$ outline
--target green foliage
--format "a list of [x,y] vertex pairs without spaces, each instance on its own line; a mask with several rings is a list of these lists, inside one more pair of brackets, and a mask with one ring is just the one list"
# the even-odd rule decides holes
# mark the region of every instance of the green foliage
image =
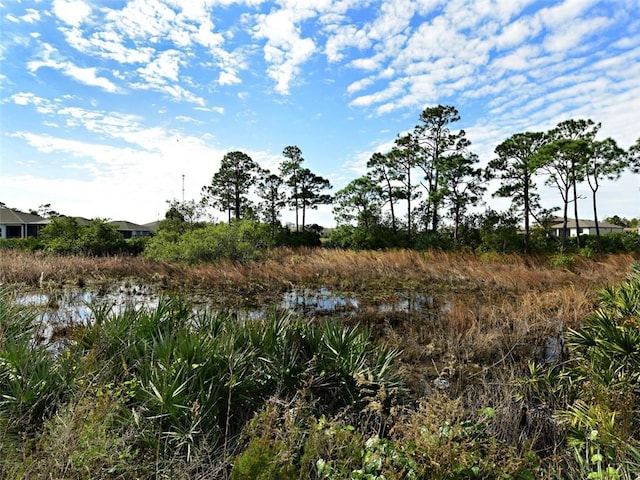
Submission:
[[333,229],[330,234],[328,245],[332,247],[358,250],[365,249],[379,249],[396,247],[402,244],[401,241],[405,234],[394,233],[390,227],[382,225],[376,225],[375,227],[365,228],[349,225],[342,225]]
[[[600,253],[640,253],[640,235],[634,232],[617,232],[613,233],[601,234],[600,239]],[[586,248],[598,251],[597,237],[594,235],[585,235],[581,236],[582,248]],[[574,249],[577,247],[575,238],[570,238],[567,242],[568,249]]]
[[214,206],[222,212],[228,212],[229,221],[233,218],[238,221],[245,216],[250,207],[251,203],[248,197],[250,187],[255,183],[260,169],[258,164],[247,154],[240,151],[226,153],[220,163],[220,169],[214,175],[210,185],[203,187],[203,204]]
[[45,247],[45,251],[49,253],[62,254],[72,254],[80,252],[80,239],[82,235],[82,227],[76,218],[63,216],[52,219],[40,232],[40,237]]
[[100,256],[121,252],[125,244],[122,236],[114,225],[109,225],[106,219],[92,219],[87,226],[81,225],[77,219],[70,217],[55,217],[40,231],[40,237],[46,253],[61,254],[82,254]]
[[274,240],[275,246],[296,247],[317,247],[321,246],[321,242],[319,234],[315,231],[311,230],[306,230],[297,232],[293,232],[286,228],[282,228],[277,231]]
[[148,478],[152,476],[153,470],[143,457],[144,451],[136,447],[134,426],[125,424],[118,418],[126,408],[121,393],[113,388],[105,388],[87,394],[76,402],[63,406],[58,413],[46,423],[43,433],[37,443],[37,454],[33,456],[27,470],[31,478],[42,478],[46,477],[72,479],[101,478]]
[[573,254],[565,253],[559,253],[552,256],[548,259],[550,264],[553,268],[562,269],[571,269],[575,264],[576,259]]
[[43,248],[41,240],[34,237],[29,237],[25,239],[21,238],[4,239],[0,239],[0,250],[4,249],[9,250],[20,250],[35,251],[40,250]]
[[224,259],[243,262],[255,259],[259,256],[261,251],[274,245],[270,233],[270,225],[245,220],[231,222],[231,224],[223,223],[216,225],[207,225],[176,235],[175,231],[160,229],[157,235],[149,240],[144,251],[144,255],[162,261],[174,261],[191,263],[206,262],[212,262]]
[[34,311],[17,306],[13,303],[7,291],[0,289],[0,472],[7,449],[12,450],[10,442],[2,440],[21,435],[30,434],[38,430],[46,419],[56,411],[59,405],[70,392],[69,376],[63,359],[55,360],[46,346],[34,344],[33,340],[41,326],[37,323]]
[[[456,244],[453,233],[447,229],[443,228],[436,232],[427,231],[417,235],[413,242],[413,247],[420,250],[433,249],[450,250],[454,248]],[[461,235],[468,235],[468,229],[464,227],[458,230]],[[463,243],[458,243],[457,246],[462,247]]]
[[[0,412],[1,438],[11,438],[30,460],[30,473],[49,471],[81,479],[87,471],[99,477],[149,469],[149,463],[135,467],[136,460],[152,454],[155,459],[154,471],[171,471],[222,450],[226,452],[253,413],[270,397],[299,398],[315,406],[319,414],[333,415],[342,407],[367,405],[373,397],[381,398],[380,408],[389,408],[404,392],[398,371],[394,366],[399,352],[373,345],[366,330],[355,327],[344,327],[336,322],[313,323],[275,311],[264,319],[239,320],[223,314],[195,313],[191,306],[177,299],[163,298],[156,308],[128,308],[115,313],[107,306],[94,309],[95,322],[77,330],[65,351],[55,357],[45,346],[35,347],[31,341],[34,334],[33,317],[7,301],[0,302]],[[263,468],[269,456],[246,458],[246,469]],[[55,450],[56,437],[67,439],[58,459],[46,459]],[[33,455],[28,453],[24,441],[41,440]],[[8,448],[3,440],[0,449]]]
[[233,469],[231,473],[231,480],[243,480],[247,479],[264,480],[280,479],[285,480],[289,479],[293,480],[298,478],[295,466],[288,462],[282,460],[279,454],[286,451],[286,446],[283,441],[275,441],[261,436],[251,440],[244,452],[235,459]]
[[569,444],[574,450],[576,463],[583,472],[587,470],[588,478],[628,478],[640,472],[637,432],[640,427],[640,420],[637,415],[640,408],[640,284],[640,267],[634,265],[634,272],[623,285],[605,288],[600,295],[600,305],[597,311],[588,317],[581,328],[569,332],[567,338],[573,357],[570,373],[581,385],[578,396],[561,414],[569,427]]
[[118,232],[116,227],[108,224],[106,219],[91,219],[88,226],[82,229],[79,246],[82,253],[90,255],[102,256],[119,252],[124,247],[124,241],[122,235]]
[[[253,418],[245,430],[249,442],[234,463],[232,478],[262,478],[262,471],[269,471],[272,478],[377,480],[386,479],[457,479],[476,478],[533,479],[537,468],[535,456],[525,455],[520,458],[491,435],[491,425],[496,412],[491,408],[484,408],[473,419],[449,421],[446,408],[436,411],[422,405],[415,411],[405,411],[394,429],[397,433],[385,437],[375,433],[364,434],[351,425],[338,418],[329,419],[324,416],[310,417],[304,404],[298,403],[287,406],[270,404]],[[449,405],[459,403],[448,400]]]

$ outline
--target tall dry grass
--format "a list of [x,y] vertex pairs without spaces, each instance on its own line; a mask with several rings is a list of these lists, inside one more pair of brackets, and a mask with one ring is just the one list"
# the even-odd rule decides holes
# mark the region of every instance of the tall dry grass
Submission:
[[344,250],[314,249],[277,249],[267,253],[261,260],[244,264],[225,261],[217,263],[192,266],[158,262],[140,257],[120,256],[96,258],[84,257],[61,257],[11,250],[0,250],[0,283],[36,285],[42,281],[57,283],[72,282],[80,278],[90,282],[115,278],[132,277],[148,281],[164,280],[167,284],[215,287],[251,288],[255,287],[280,289],[292,285],[323,285],[357,291],[378,286],[423,289],[474,291],[498,291],[520,295],[530,291],[550,291],[569,286],[576,288],[596,288],[622,280],[634,258],[630,255],[608,255],[595,260],[577,258],[571,269],[555,269],[550,267],[548,259],[542,256],[500,255],[478,256],[470,253],[422,252],[407,250],[357,252]]
[[[564,436],[548,409],[534,409],[529,399],[516,400],[519,381],[527,376],[527,365],[531,360],[544,365],[548,360],[549,343],[560,342],[555,362],[563,362],[562,333],[576,327],[595,309],[598,291],[605,286],[620,283],[638,258],[631,255],[611,255],[590,259],[576,257],[567,268],[553,268],[548,257],[538,256],[429,252],[403,250],[362,252],[316,249],[279,249],[267,252],[261,260],[246,264],[227,262],[191,266],[165,263],[133,257],[86,258],[80,257],[55,257],[16,251],[0,251],[0,283],[26,287],[105,284],[125,278],[175,289],[201,289],[233,302],[243,298],[252,298],[257,302],[279,299],[283,291],[295,288],[327,286],[335,293],[351,294],[360,299],[362,307],[356,316],[343,320],[369,325],[375,337],[390,347],[402,349],[402,362],[408,383],[416,399],[432,398],[437,394],[458,402],[459,418],[470,418],[482,407],[492,406],[499,414],[491,429],[497,437],[515,446],[529,445],[545,455],[554,455]],[[421,312],[387,312],[376,309],[376,302],[398,299],[409,291],[435,297],[433,307]],[[435,380],[446,381],[448,386],[442,391]],[[423,423],[431,418],[421,413],[416,419]],[[440,415],[430,422],[438,428]]]

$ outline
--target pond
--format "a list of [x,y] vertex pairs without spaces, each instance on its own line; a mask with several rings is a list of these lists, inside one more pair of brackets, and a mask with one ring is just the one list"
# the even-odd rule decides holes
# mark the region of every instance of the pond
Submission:
[[[54,342],[57,336],[62,336],[69,327],[91,323],[94,319],[93,309],[107,307],[116,314],[128,307],[139,308],[156,308],[162,293],[146,285],[125,283],[98,291],[79,289],[69,289],[46,293],[25,294],[18,297],[17,302],[37,308],[42,329],[38,335],[38,342]],[[337,294],[327,287],[321,287],[317,289],[300,289],[292,288],[273,304],[257,308],[234,308],[233,313],[238,318],[258,318],[274,308],[287,311],[306,317],[322,317],[326,316],[353,317],[367,313],[403,313],[412,314],[421,312],[430,316],[450,310],[449,302],[440,303],[432,296],[411,291],[395,292],[393,298],[375,302]],[[204,295],[186,296],[196,310],[213,309],[229,311],[229,309],[214,303]]]

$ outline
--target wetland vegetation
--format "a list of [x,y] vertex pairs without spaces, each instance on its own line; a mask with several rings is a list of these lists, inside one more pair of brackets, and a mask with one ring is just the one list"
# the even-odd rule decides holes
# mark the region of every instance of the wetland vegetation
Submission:
[[[565,478],[632,479],[640,472],[638,432],[640,357],[640,276],[634,255],[572,256],[569,261],[550,256],[401,250],[359,252],[327,249],[275,249],[252,261],[191,264],[162,262],[141,257],[61,257],[17,250],[0,250],[0,391],[0,468],[4,478],[296,478],[362,479]],[[112,309],[112,302],[95,302],[90,319],[69,323],[52,340],[63,346],[52,350],[50,340],[34,341],[47,318],[38,315],[64,306],[66,292],[93,292],[96,300],[120,292],[136,296],[140,301]],[[333,301],[328,308],[290,310],[312,296]],[[43,296],[40,308],[13,301],[27,294]]]

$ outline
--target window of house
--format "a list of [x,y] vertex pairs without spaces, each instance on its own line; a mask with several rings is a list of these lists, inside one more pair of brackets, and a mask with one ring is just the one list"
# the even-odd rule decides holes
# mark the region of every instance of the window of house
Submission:
[[9,225],[7,226],[6,227],[6,238],[21,238],[22,236],[22,227],[18,225],[18,226],[13,225]]

